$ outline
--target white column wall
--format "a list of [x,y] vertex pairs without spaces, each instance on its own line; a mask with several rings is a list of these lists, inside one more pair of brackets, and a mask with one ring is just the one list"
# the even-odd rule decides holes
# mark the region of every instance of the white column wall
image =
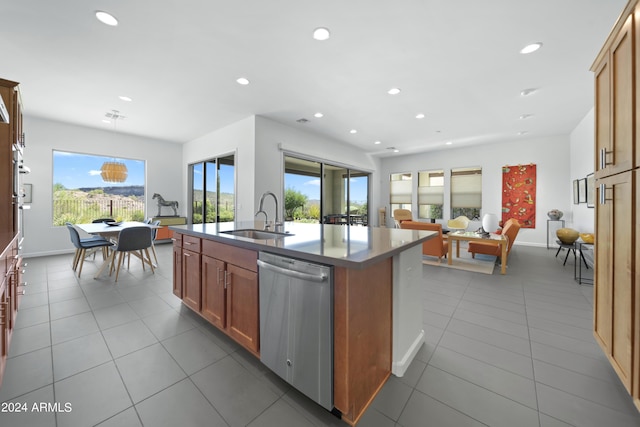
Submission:
[[235,153],[236,193],[236,207],[235,218],[239,221],[253,219],[254,209],[254,183],[256,174],[255,161],[255,117],[251,116],[233,124],[209,133],[187,143],[183,147],[181,162],[183,196],[181,203],[188,207],[188,165],[228,154]]
[[[360,170],[372,172],[370,187],[369,206],[372,225],[377,225],[377,208],[380,197],[379,160],[366,155],[355,147],[308,132],[287,126],[262,117],[256,116],[256,147],[255,202],[257,207],[261,195],[266,191],[271,191],[278,195],[279,202],[280,218],[283,217],[284,178],[283,173],[283,150],[308,156],[329,163],[347,166]],[[268,213],[272,216],[274,206],[265,204]]]
[[[594,172],[595,150],[595,146],[594,109],[592,109],[583,119],[570,135],[570,178],[572,182],[575,179],[583,179],[589,174]],[[581,232],[588,233],[593,233],[595,228],[595,208],[588,208],[586,203],[576,204],[571,204],[572,208],[566,220],[566,225]],[[571,187],[571,200],[573,200],[573,193]]]

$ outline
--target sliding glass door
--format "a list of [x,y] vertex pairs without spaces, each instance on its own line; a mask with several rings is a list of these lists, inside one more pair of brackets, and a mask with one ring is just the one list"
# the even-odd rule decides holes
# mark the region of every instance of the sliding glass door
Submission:
[[229,156],[210,159],[203,162],[190,165],[191,209],[191,220],[193,224],[234,221],[235,191],[235,175],[234,154]]
[[285,213],[287,220],[302,222],[320,222],[332,224],[368,225],[368,217],[369,173],[320,162],[298,158],[285,155]]

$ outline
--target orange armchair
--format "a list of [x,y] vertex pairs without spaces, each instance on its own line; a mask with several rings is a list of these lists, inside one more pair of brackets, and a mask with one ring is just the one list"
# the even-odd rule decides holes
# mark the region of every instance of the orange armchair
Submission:
[[443,256],[446,257],[448,250],[448,241],[443,241],[442,224],[413,221],[402,221],[399,226],[403,229],[412,229],[434,231],[439,234],[435,237],[423,242],[423,255],[436,256],[440,262]]
[[[478,253],[500,257],[501,256],[500,247],[489,243],[470,241],[468,247],[468,252],[470,252],[475,259],[475,253]],[[507,251],[508,256],[518,233],[521,227],[517,220],[513,219],[507,220],[501,233],[506,236],[508,240]]]

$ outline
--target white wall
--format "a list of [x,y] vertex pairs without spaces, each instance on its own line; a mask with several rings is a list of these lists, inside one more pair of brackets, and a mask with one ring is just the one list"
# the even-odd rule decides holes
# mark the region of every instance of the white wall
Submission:
[[[583,179],[589,174],[594,172],[594,158],[595,154],[594,135],[595,130],[594,125],[594,109],[592,109],[583,119],[570,135],[570,180]],[[587,208],[586,203],[581,203],[576,205],[572,204],[572,210],[567,220],[566,225],[581,232],[588,233],[593,233],[595,225],[594,220],[594,208]]]
[[[569,135],[517,141],[459,148],[454,148],[405,156],[396,156],[384,158],[381,165],[382,193],[385,198],[380,202],[387,207],[388,226],[394,224],[390,218],[389,193],[389,177],[390,173],[409,172],[414,173],[413,204],[412,212],[417,219],[417,172],[436,169],[445,169],[445,192],[444,221],[448,220],[450,215],[449,192],[450,172],[451,168],[461,167],[482,166],[482,182],[482,213],[494,213],[501,217],[502,185],[502,165],[537,164],[536,229],[521,229],[515,244],[538,246],[546,246],[546,238],[547,212],[553,208],[561,210],[566,213],[571,210],[571,182],[569,168]],[[480,222],[475,222],[470,227],[480,228]]]
[[[268,190],[278,195],[279,207],[279,218],[283,218],[284,177],[283,172],[283,150],[323,160],[372,172],[379,170],[379,162],[364,154],[355,148],[321,136],[283,125],[260,116],[252,116],[198,138],[184,145],[183,152],[183,174],[182,187],[184,191],[183,203],[187,204],[187,165],[215,157],[232,153],[236,153],[236,221],[253,220],[262,194]],[[373,200],[377,204],[379,189],[377,174],[371,179]],[[264,208],[273,220],[275,207],[271,199],[267,199]]]
[[188,207],[188,165],[228,154],[235,154],[236,188],[236,209],[235,216],[236,220],[245,220],[252,219],[255,212],[254,208],[255,178],[255,146],[254,142],[255,128],[255,117],[252,116],[218,130],[211,132],[184,145],[182,155],[182,178],[183,198],[181,203]]
[[[146,160],[146,195],[147,217],[157,214],[156,201],[151,199],[154,192],[160,193],[168,200],[180,200],[182,195],[181,177],[182,149],[181,145],[109,131],[98,130],[29,116],[24,116],[24,126],[26,137],[26,145],[24,159],[25,164],[31,168],[31,174],[24,176],[24,182],[33,184],[31,209],[24,212],[25,237],[23,247],[26,256],[37,256],[68,252],[72,250],[68,230],[64,227],[53,227],[52,223],[53,149],[57,150],[134,159]],[[186,205],[181,204],[180,213],[184,215]]]
[[[257,115],[256,120],[256,159],[255,206],[257,206],[261,195],[266,191],[271,191],[278,195],[280,203],[280,219],[283,213],[282,203],[284,195],[283,153],[298,154],[341,166],[344,166],[372,173],[370,184],[370,214],[374,219],[377,212],[375,208],[378,204],[380,191],[378,174],[380,162],[356,148],[334,140],[309,132],[287,126]],[[269,213],[273,212],[273,206],[264,204]]]

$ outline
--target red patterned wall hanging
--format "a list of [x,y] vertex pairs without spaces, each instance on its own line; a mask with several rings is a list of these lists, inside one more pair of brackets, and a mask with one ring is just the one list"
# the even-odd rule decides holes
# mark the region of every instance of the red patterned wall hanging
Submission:
[[525,165],[505,166],[502,169],[502,219],[503,223],[512,218],[517,219],[522,228],[535,228],[536,202],[536,164]]

